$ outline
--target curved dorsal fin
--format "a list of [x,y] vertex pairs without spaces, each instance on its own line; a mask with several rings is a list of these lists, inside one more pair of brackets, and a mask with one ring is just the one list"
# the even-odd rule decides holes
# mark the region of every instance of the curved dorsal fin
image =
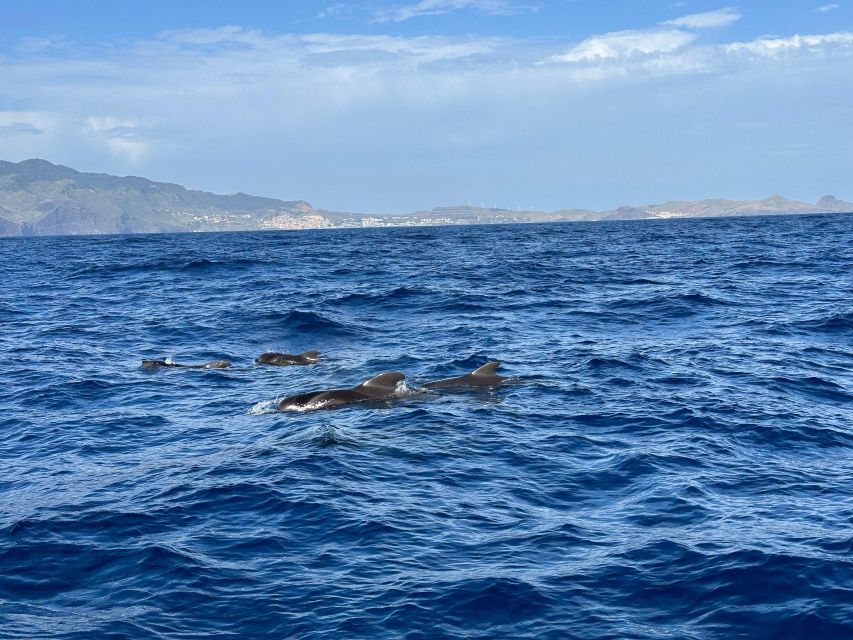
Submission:
[[502,364],[498,361],[492,361],[474,370],[470,375],[496,375],[496,369]]
[[368,395],[388,395],[394,391],[398,383],[405,379],[405,374],[401,372],[387,372],[376,376],[366,381],[358,386],[357,390]]
[[316,358],[320,355],[320,351],[314,350],[310,350],[302,353],[301,355],[307,358]]

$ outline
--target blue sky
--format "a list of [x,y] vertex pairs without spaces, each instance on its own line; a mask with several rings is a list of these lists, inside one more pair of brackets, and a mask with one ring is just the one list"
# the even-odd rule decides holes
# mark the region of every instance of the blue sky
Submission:
[[41,157],[83,170],[139,175],[217,192],[241,191],[284,198],[303,198],[322,208],[392,213],[463,202],[550,210],[565,207],[605,209],[621,205],[707,197],[755,198],[778,192],[810,202],[827,193],[853,201],[853,0],[731,3],[694,0],[372,0],[364,2],[118,2],[45,0],[35,4],[0,0],[0,157],[11,160]]

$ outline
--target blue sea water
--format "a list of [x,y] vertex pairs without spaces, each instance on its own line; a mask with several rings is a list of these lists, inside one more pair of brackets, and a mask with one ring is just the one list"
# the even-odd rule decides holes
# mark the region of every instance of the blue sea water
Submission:
[[[564,224],[0,240],[0,638],[668,638],[853,638],[853,215]],[[274,399],[303,391],[354,385],[387,369],[406,372],[410,391],[392,402],[305,413],[275,413]],[[417,384],[466,372],[497,358],[511,384],[461,393],[417,394]],[[322,350],[317,366],[276,368],[252,363],[265,350],[299,351]],[[189,363],[230,358],[232,369],[145,371],[141,359],[166,357]]]

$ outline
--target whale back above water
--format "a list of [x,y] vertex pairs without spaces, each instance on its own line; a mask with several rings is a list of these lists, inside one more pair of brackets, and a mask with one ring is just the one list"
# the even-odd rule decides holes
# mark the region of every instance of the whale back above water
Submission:
[[398,372],[388,372],[379,375],[357,386],[354,390],[371,398],[385,397],[394,393],[399,382],[405,380],[405,374]]
[[196,369],[222,369],[231,367],[231,362],[227,360],[217,360],[202,364],[187,365],[173,362],[169,360],[144,359],[142,362],[142,367],[148,369],[152,369],[160,367],[185,368]]
[[347,389],[335,389],[309,392],[286,398],[278,403],[277,407],[278,411],[296,411],[316,409],[331,409],[368,400],[376,400],[390,397],[395,394],[398,383],[405,379],[405,374],[398,372],[386,372],[368,380],[355,387]]
[[316,350],[310,350],[299,354],[290,354],[274,352],[269,352],[262,354],[256,359],[256,363],[261,364],[266,364],[278,366],[301,365],[316,364],[319,356],[320,352]]
[[462,376],[429,382],[422,386],[427,389],[436,389],[458,387],[477,387],[498,385],[508,378],[497,374],[496,369],[502,364],[498,361],[492,361],[476,369],[470,373]]

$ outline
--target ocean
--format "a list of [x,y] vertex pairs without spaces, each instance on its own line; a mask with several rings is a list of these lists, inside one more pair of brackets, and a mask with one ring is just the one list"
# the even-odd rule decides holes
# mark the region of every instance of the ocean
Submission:
[[[300,638],[544,638],[611,639],[853,638],[853,214],[561,224],[203,234],[0,239],[0,638]],[[406,385],[393,400],[326,411],[275,412],[276,399],[305,391],[352,386],[391,369],[406,373]],[[497,387],[421,394],[425,381],[465,374],[494,358],[510,381]],[[265,350],[297,352],[321,350],[315,366],[271,367],[252,362]],[[228,358],[229,370],[142,369],[143,358],[168,358],[188,364]]]

